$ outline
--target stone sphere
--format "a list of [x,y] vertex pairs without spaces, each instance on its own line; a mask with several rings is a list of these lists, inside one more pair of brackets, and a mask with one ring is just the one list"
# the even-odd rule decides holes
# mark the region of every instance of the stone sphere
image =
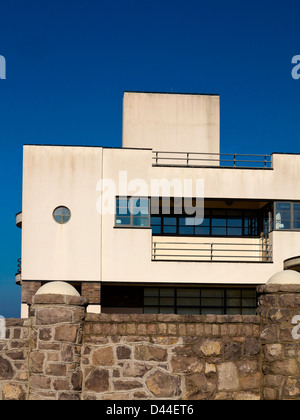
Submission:
[[300,284],[300,273],[297,272],[293,270],[287,270],[276,273],[275,275],[274,275],[268,280],[267,284]]
[[47,283],[40,287],[36,293],[36,295],[51,294],[67,295],[72,296],[80,296],[80,295],[76,289],[71,285],[65,282],[59,281],[53,281]]

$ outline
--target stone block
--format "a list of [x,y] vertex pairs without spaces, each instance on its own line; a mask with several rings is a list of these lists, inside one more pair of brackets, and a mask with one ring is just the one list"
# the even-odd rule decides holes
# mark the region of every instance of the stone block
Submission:
[[181,393],[181,381],[180,377],[172,375],[167,372],[159,370],[155,370],[155,371],[147,376],[146,383],[148,390],[157,398],[171,398],[180,397]]
[[224,391],[235,390],[239,389],[240,384],[239,383],[239,377],[236,365],[232,362],[224,362],[226,363],[222,363],[217,366],[218,376],[218,391]]
[[110,346],[108,347],[100,347],[93,351],[91,361],[92,359],[92,364],[95,366],[113,366],[115,363],[113,348],[114,347]]
[[158,346],[144,345],[137,345],[135,349],[135,357],[137,360],[150,361],[166,361],[167,359],[167,350],[163,348]]
[[58,341],[62,341],[75,343],[76,341],[77,335],[79,328],[77,325],[69,324],[64,324],[66,325],[62,325],[55,327],[55,340]]
[[109,390],[109,371],[105,369],[97,368],[88,376],[84,383],[84,388],[85,392],[94,392],[96,393],[105,392]]
[[23,385],[18,384],[6,383],[2,385],[2,399],[5,400],[26,400],[26,392]]

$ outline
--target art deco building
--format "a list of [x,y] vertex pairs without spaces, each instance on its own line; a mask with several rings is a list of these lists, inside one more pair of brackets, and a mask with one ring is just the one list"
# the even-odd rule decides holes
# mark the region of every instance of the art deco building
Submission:
[[80,294],[89,298],[89,311],[109,313],[252,314],[256,309],[256,285],[265,283],[274,274],[282,270],[285,260],[299,254],[300,232],[300,192],[299,188],[300,154],[244,155],[220,153],[220,108],[218,95],[198,95],[125,92],[123,100],[123,135],[121,148],[25,145],[23,152],[23,195],[22,212],[17,215],[17,225],[22,228],[22,251],[21,266],[16,278],[22,289],[22,316],[27,316],[33,295],[45,282],[62,281],[74,285]]

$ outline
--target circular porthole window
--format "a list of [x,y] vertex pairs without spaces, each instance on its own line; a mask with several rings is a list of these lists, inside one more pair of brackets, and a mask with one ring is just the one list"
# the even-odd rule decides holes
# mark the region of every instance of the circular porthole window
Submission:
[[68,222],[69,221],[71,217],[71,213],[69,209],[67,207],[63,206],[58,206],[53,212],[53,217],[56,222],[60,224],[64,224]]

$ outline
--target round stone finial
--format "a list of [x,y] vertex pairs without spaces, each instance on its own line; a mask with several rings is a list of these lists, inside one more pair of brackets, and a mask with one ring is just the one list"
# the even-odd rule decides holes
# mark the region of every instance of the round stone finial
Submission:
[[40,287],[36,293],[36,295],[53,294],[63,295],[74,296],[80,296],[80,295],[76,289],[71,285],[65,282],[61,281],[53,281],[47,283]]
[[267,284],[300,284],[300,273],[297,272],[293,270],[284,270],[286,271],[282,271],[275,274],[268,280]]

